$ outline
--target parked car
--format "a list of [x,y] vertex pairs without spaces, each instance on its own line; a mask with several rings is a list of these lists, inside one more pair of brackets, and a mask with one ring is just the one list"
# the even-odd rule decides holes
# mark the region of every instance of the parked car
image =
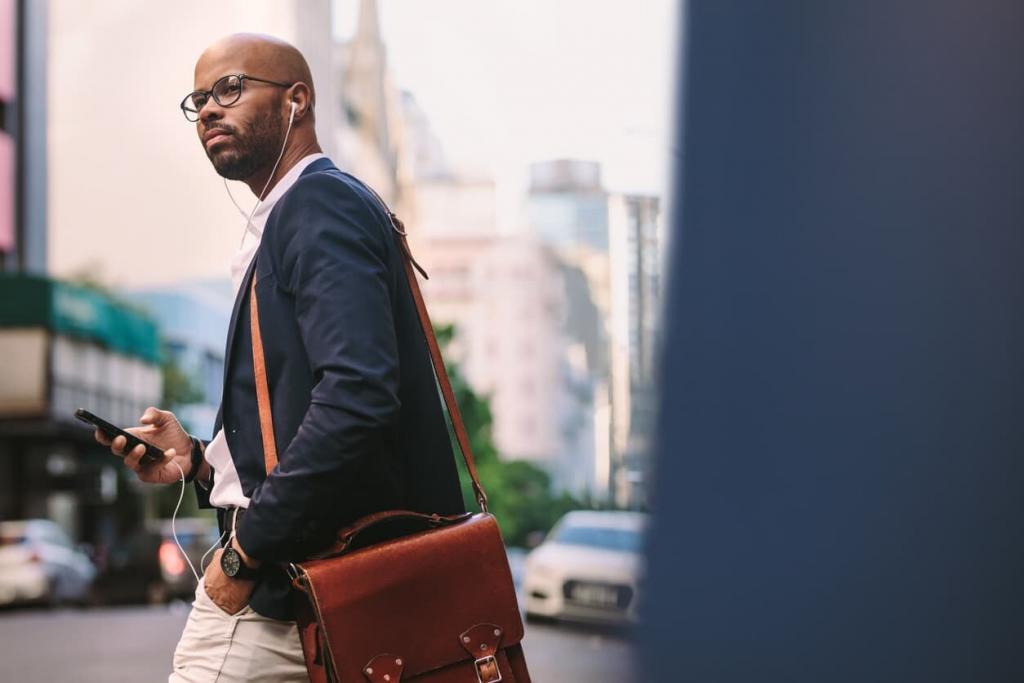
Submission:
[[639,512],[613,511],[572,511],[563,516],[540,545],[526,557],[523,591],[527,618],[549,618],[610,623],[631,623],[637,620],[638,591],[643,572],[642,539],[647,523],[647,515]]
[[31,603],[54,604],[65,602],[84,602],[88,599],[91,585],[96,575],[96,569],[88,555],[81,549],[75,546],[65,532],[54,522],[44,519],[0,522],[0,605]]
[[[191,599],[196,586],[195,578],[174,541],[170,520],[157,520],[119,540],[110,550],[106,558],[105,569],[96,581],[95,594],[98,601],[105,603],[163,603],[174,598]],[[175,527],[178,538],[197,572],[202,572],[202,556],[218,539],[215,520],[204,518],[185,518],[177,520]],[[205,558],[208,563],[213,554],[212,550]]]

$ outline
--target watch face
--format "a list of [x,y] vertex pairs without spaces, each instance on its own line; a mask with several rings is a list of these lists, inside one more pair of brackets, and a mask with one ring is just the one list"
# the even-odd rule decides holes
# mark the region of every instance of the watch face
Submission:
[[222,569],[227,576],[232,577],[238,574],[241,566],[241,556],[232,548],[227,548],[222,555],[221,561]]

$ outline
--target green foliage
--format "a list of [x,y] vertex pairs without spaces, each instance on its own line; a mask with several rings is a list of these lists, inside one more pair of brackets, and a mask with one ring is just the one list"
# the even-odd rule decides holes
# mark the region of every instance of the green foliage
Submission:
[[203,395],[201,390],[187,373],[183,371],[168,354],[166,354],[161,367],[163,389],[162,394],[162,405],[172,408],[193,403],[197,403],[203,401]]
[[[581,503],[565,493],[556,496],[553,492],[550,476],[541,468],[529,462],[518,460],[500,460],[492,437],[493,419],[488,398],[473,391],[463,377],[459,365],[446,359],[446,366],[459,409],[462,415],[480,479],[488,498],[488,506],[499,522],[505,542],[513,547],[526,545],[528,536],[534,532],[546,533],[565,512],[582,507]],[[477,509],[470,478],[461,457],[457,457],[462,491],[468,509]],[[456,334],[451,324],[434,328],[440,347],[444,350]],[[458,454],[458,446],[449,422],[453,446]]]
[[480,478],[489,497],[489,507],[499,521],[504,538],[509,545],[523,546],[527,544],[527,537],[533,532],[546,533],[564,512],[581,507],[579,503],[566,493],[556,497],[552,492],[550,478],[547,472],[533,464],[522,460],[511,461],[490,463],[480,469]]

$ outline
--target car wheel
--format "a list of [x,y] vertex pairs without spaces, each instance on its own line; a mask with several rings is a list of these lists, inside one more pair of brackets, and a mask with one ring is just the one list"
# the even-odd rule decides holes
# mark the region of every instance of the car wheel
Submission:
[[59,608],[62,603],[62,598],[60,595],[60,589],[58,577],[53,577],[48,580],[46,594],[40,599],[40,603],[49,609]]
[[103,597],[98,589],[94,585],[90,585],[83,595],[81,602],[81,607],[92,608],[102,607],[104,603]]

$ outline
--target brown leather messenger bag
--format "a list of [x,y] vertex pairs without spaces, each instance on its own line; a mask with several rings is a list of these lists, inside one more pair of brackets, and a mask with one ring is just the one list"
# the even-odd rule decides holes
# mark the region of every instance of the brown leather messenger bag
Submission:
[[[301,592],[296,605],[301,641],[312,683],[411,683],[530,683],[521,643],[524,631],[509,565],[497,522],[487,509],[487,499],[478,477],[465,429],[412,265],[426,276],[412,258],[401,221],[381,202],[398,237],[404,267],[432,361],[481,512],[445,516],[404,510],[383,511],[361,518],[340,531],[333,545],[317,557],[288,566],[294,584]],[[259,415],[267,474],[278,462],[254,281],[250,294],[250,320]],[[377,542],[385,528],[401,526],[403,536]]]

